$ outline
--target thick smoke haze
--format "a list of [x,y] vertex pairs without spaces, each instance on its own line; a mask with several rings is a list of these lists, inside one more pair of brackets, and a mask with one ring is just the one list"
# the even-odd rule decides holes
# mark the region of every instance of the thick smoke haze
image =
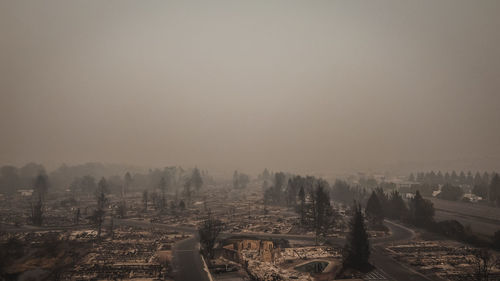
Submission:
[[177,165],[198,166],[218,171],[239,169],[254,172],[265,168],[302,172],[372,170],[377,171],[425,168],[500,170],[500,1],[245,1],[0,1],[0,163],[20,165],[32,161],[55,167],[62,163],[97,161],[150,166]]

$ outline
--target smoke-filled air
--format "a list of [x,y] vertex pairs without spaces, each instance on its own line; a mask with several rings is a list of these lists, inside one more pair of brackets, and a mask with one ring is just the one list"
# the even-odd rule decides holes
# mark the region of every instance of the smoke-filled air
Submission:
[[0,0],[0,280],[91,280],[260,281],[295,280],[492,281],[500,278],[500,0],[380,0],[256,1],[62,0]]

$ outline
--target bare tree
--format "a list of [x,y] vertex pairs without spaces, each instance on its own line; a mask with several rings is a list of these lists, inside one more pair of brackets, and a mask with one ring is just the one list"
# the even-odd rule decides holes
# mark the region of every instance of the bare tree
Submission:
[[491,272],[495,267],[500,266],[500,259],[493,254],[489,249],[483,248],[481,249],[477,249],[472,251],[472,256],[469,260],[469,263],[473,266],[474,270],[474,276],[475,280],[480,281],[488,281],[490,276]]
[[148,208],[148,192],[149,191],[145,190],[143,192],[143,198],[142,198],[144,206],[144,211],[147,212]]
[[105,178],[101,178],[101,179],[98,184],[98,188],[96,192],[96,195],[97,205],[96,209],[91,217],[92,220],[96,226],[98,231],[98,237],[100,238],[101,235],[102,225],[104,221],[105,215],[105,207],[108,202],[108,199],[106,198],[107,184]]
[[163,176],[160,180],[159,185],[160,186],[158,186],[161,192],[160,205],[160,209],[163,211],[165,207],[166,201],[165,195],[166,191],[167,184],[165,179]]
[[130,172],[126,172],[125,176],[124,177],[124,183],[122,191],[122,197],[125,196],[126,192],[128,192],[130,190],[133,180],[131,175]]
[[210,213],[209,213],[208,217],[203,223],[199,229],[200,244],[202,245],[202,250],[205,256],[209,258],[214,258],[214,247],[218,236],[223,229],[223,224],[220,220],[214,219]]
[[334,211],[330,204],[330,199],[328,193],[326,192],[327,186],[327,182],[321,179],[317,181],[316,186],[310,193],[309,200],[307,207],[307,217],[306,217],[308,226],[314,230],[315,234],[315,241],[317,245],[318,239],[321,236],[325,236],[335,223],[334,218]]
[[118,204],[117,209],[117,214],[119,218],[124,218],[126,217],[127,209],[125,200],[121,200]]
[[187,198],[187,199],[188,206],[191,200],[192,192],[191,188],[192,184],[192,182],[191,178],[186,178],[184,185],[184,194]]
[[75,211],[74,223],[77,225],[78,225],[81,217],[81,213],[80,208],[76,208],[78,209]]
[[31,202],[31,218],[34,225],[38,226],[42,226],[43,212],[43,208],[45,196],[48,190],[49,185],[47,176],[43,173],[40,173],[36,178],[34,184],[34,194],[37,199],[36,202]]

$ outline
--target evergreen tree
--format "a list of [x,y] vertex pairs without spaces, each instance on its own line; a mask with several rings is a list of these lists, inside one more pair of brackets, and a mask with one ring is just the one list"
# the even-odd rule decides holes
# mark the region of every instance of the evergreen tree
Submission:
[[87,194],[87,196],[89,196],[94,193],[97,189],[97,186],[95,178],[91,176],[87,175],[88,176],[84,176],[81,181],[81,189],[83,193]]
[[466,183],[467,185],[472,186],[474,183],[474,179],[472,175],[472,172],[470,171],[468,171],[466,179]]
[[436,184],[443,184],[444,182],[444,177],[441,171],[437,171],[439,172],[436,175]]
[[482,176],[482,180],[484,184],[485,183],[487,185],[489,185],[490,181],[490,174],[489,176],[488,172],[484,172]]
[[432,202],[423,198],[418,190],[417,191],[415,197],[411,200],[410,207],[410,212],[411,218],[416,226],[422,226],[420,227],[430,226],[433,222],[434,212],[434,208]]
[[184,190],[183,192],[186,197],[187,197],[188,203],[189,205],[191,201],[192,193],[193,193],[191,189],[192,183],[192,178],[186,178],[185,181],[184,186]]
[[304,225],[305,223],[305,194],[304,187],[305,186],[301,185],[298,195],[300,203],[299,210],[300,215],[300,219],[301,225]]
[[461,184],[461,185],[466,183],[466,176],[464,172],[462,170],[459,175],[459,184]]
[[444,183],[450,183],[451,179],[451,177],[449,173],[450,172],[446,172],[444,176]]
[[364,217],[360,205],[354,205],[354,215],[351,220],[350,225],[350,232],[347,238],[347,241],[343,253],[343,263],[345,267],[354,268],[354,269],[363,270],[367,269],[369,266],[370,247],[364,221]]
[[489,187],[489,201],[498,205],[500,205],[500,178],[499,174],[496,173],[492,176],[491,181]]
[[91,219],[95,224],[97,228],[98,232],[98,237],[102,236],[101,235],[102,225],[104,221],[105,215],[105,208],[108,201],[105,195],[107,191],[107,183],[104,177],[102,177],[98,184],[98,188],[96,193],[97,207],[93,214]]
[[46,174],[42,173],[40,173],[36,178],[34,184],[34,191],[37,195],[39,197],[43,200],[47,192],[48,192],[49,184],[48,178]]
[[413,173],[411,173],[408,179],[408,181],[413,182],[415,181],[415,177]]
[[124,187],[122,191],[122,196],[123,196],[130,190],[132,183],[133,180],[131,175],[130,172],[126,172],[126,174],[124,176]]
[[191,179],[193,184],[197,191],[201,190],[200,189],[203,185],[203,180],[200,173],[199,169],[195,167],[193,171]]
[[43,214],[43,209],[45,198],[47,192],[49,187],[48,178],[44,173],[40,173],[36,178],[34,184],[34,197],[37,198],[36,202],[32,202],[31,207],[31,219],[34,225],[38,226],[42,226]]
[[239,173],[238,178],[239,189],[240,188],[246,188],[249,182],[250,182],[250,178],[247,174],[241,173]]
[[380,225],[383,223],[384,217],[384,213],[378,197],[374,190],[369,198],[367,203],[365,212],[368,219],[372,225]]
[[160,210],[164,210],[166,206],[166,195],[165,197],[166,189],[166,185],[167,187],[166,181],[164,177],[161,177],[160,181],[158,185],[159,190],[160,189],[161,194],[160,203],[159,201]]
[[428,178],[427,182],[428,184],[432,184],[432,185],[436,184],[436,173],[433,171],[432,171],[428,174]]
[[476,186],[482,184],[482,180],[481,176],[479,172],[476,172],[475,176],[474,177],[474,186]]
[[420,183],[424,182],[424,173],[422,172],[418,173],[417,174],[416,181]]
[[494,233],[492,241],[493,241],[492,245],[495,250],[500,251],[500,230],[499,230]]
[[270,174],[267,168],[265,168],[262,174],[262,178],[265,182],[266,181],[270,179]]
[[233,174],[233,187],[234,189],[238,189],[240,187],[239,182],[239,176],[237,171],[235,170]]
[[124,218],[126,217],[127,209],[125,200],[123,200],[119,202],[117,208],[117,213],[118,217],[123,219]]
[[483,183],[478,183],[480,184],[475,184],[472,190],[472,193],[480,197],[482,197],[482,199],[487,199],[488,197],[488,193],[489,187]]
[[304,182],[304,178],[300,176],[296,176],[294,177],[289,179],[288,182],[286,192],[286,200],[287,206],[296,206],[297,202],[297,196],[300,188],[303,184]]
[[184,199],[183,201],[182,199],[179,203],[179,208],[182,210],[184,210],[186,206],[185,205]]
[[144,211],[147,212],[148,208],[148,192],[149,191],[145,190],[143,192],[143,198],[142,198],[144,206]]
[[388,203],[388,210],[390,210],[386,213],[392,218],[397,219],[403,219],[407,218],[408,214],[408,209],[400,193],[396,190],[394,190],[391,194],[390,199]]
[[310,217],[310,224],[315,233],[316,245],[319,237],[326,235],[329,229],[333,227],[334,221],[334,212],[330,204],[330,200],[329,195],[326,191],[327,185],[328,185],[326,181],[319,179],[316,184],[316,188],[311,192],[310,197],[309,211]]
[[382,214],[385,218],[386,217],[387,211],[388,202],[389,198],[381,187],[377,187],[374,191],[375,191],[375,195],[376,194],[380,204],[383,212]]
[[450,180],[452,184],[456,184],[458,181],[458,176],[456,172],[456,171],[453,170],[450,177]]
[[285,182],[286,178],[285,174],[282,172],[276,172],[274,176],[274,184],[270,189],[270,196],[271,202],[277,205],[282,203],[284,198],[283,194],[283,190],[285,186]]
[[75,212],[75,215],[74,222],[77,226],[78,225],[81,217],[81,212],[79,207]]
[[446,184],[441,188],[441,192],[437,195],[438,198],[446,200],[456,201],[462,198],[463,194],[463,190],[459,186],[455,186],[450,184]]

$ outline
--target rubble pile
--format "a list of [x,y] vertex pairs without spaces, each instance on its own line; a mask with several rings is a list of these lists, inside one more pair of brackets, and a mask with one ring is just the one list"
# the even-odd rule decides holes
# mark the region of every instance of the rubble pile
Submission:
[[300,247],[296,248],[285,248],[282,250],[280,258],[276,261],[279,263],[288,262],[298,259],[309,259],[332,258],[341,258],[341,254],[339,250],[329,247]]
[[[155,231],[146,231],[128,227],[115,230],[110,237],[98,243],[93,243],[89,253],[76,265],[63,273],[61,279],[66,280],[110,279],[130,279],[153,280],[165,277],[170,266],[169,262],[160,262],[158,255],[159,251],[163,253],[170,250],[173,243],[183,238],[179,235]],[[73,231],[70,236],[76,239],[91,239],[95,233],[84,231],[77,232]]]
[[[281,241],[253,239],[248,238],[244,239],[240,239],[230,238],[225,241],[226,244],[221,248],[220,255],[224,258],[240,264],[246,269],[247,274],[256,280],[312,280],[315,275],[331,275],[333,270],[337,269],[336,263],[341,257],[340,250],[326,246],[320,247],[300,247],[292,248],[288,247],[288,241]],[[323,264],[328,265],[328,269],[322,268],[321,272],[310,272],[306,270],[297,270],[298,266],[310,263],[317,263],[319,260]]]
[[308,274],[295,271],[278,267],[276,264],[269,262],[262,261],[258,259],[258,251],[254,250],[242,250],[242,256],[248,273],[257,280],[281,280],[289,280],[291,279],[305,281],[311,281],[313,280]]
[[[430,276],[435,275],[443,279],[456,281],[469,280],[473,277],[477,269],[476,263],[477,259],[473,253],[478,249],[473,249],[456,242],[446,241],[418,241],[409,243],[387,247],[386,249],[396,260],[414,267],[420,272]],[[500,279],[500,268],[492,268],[493,280]]]

